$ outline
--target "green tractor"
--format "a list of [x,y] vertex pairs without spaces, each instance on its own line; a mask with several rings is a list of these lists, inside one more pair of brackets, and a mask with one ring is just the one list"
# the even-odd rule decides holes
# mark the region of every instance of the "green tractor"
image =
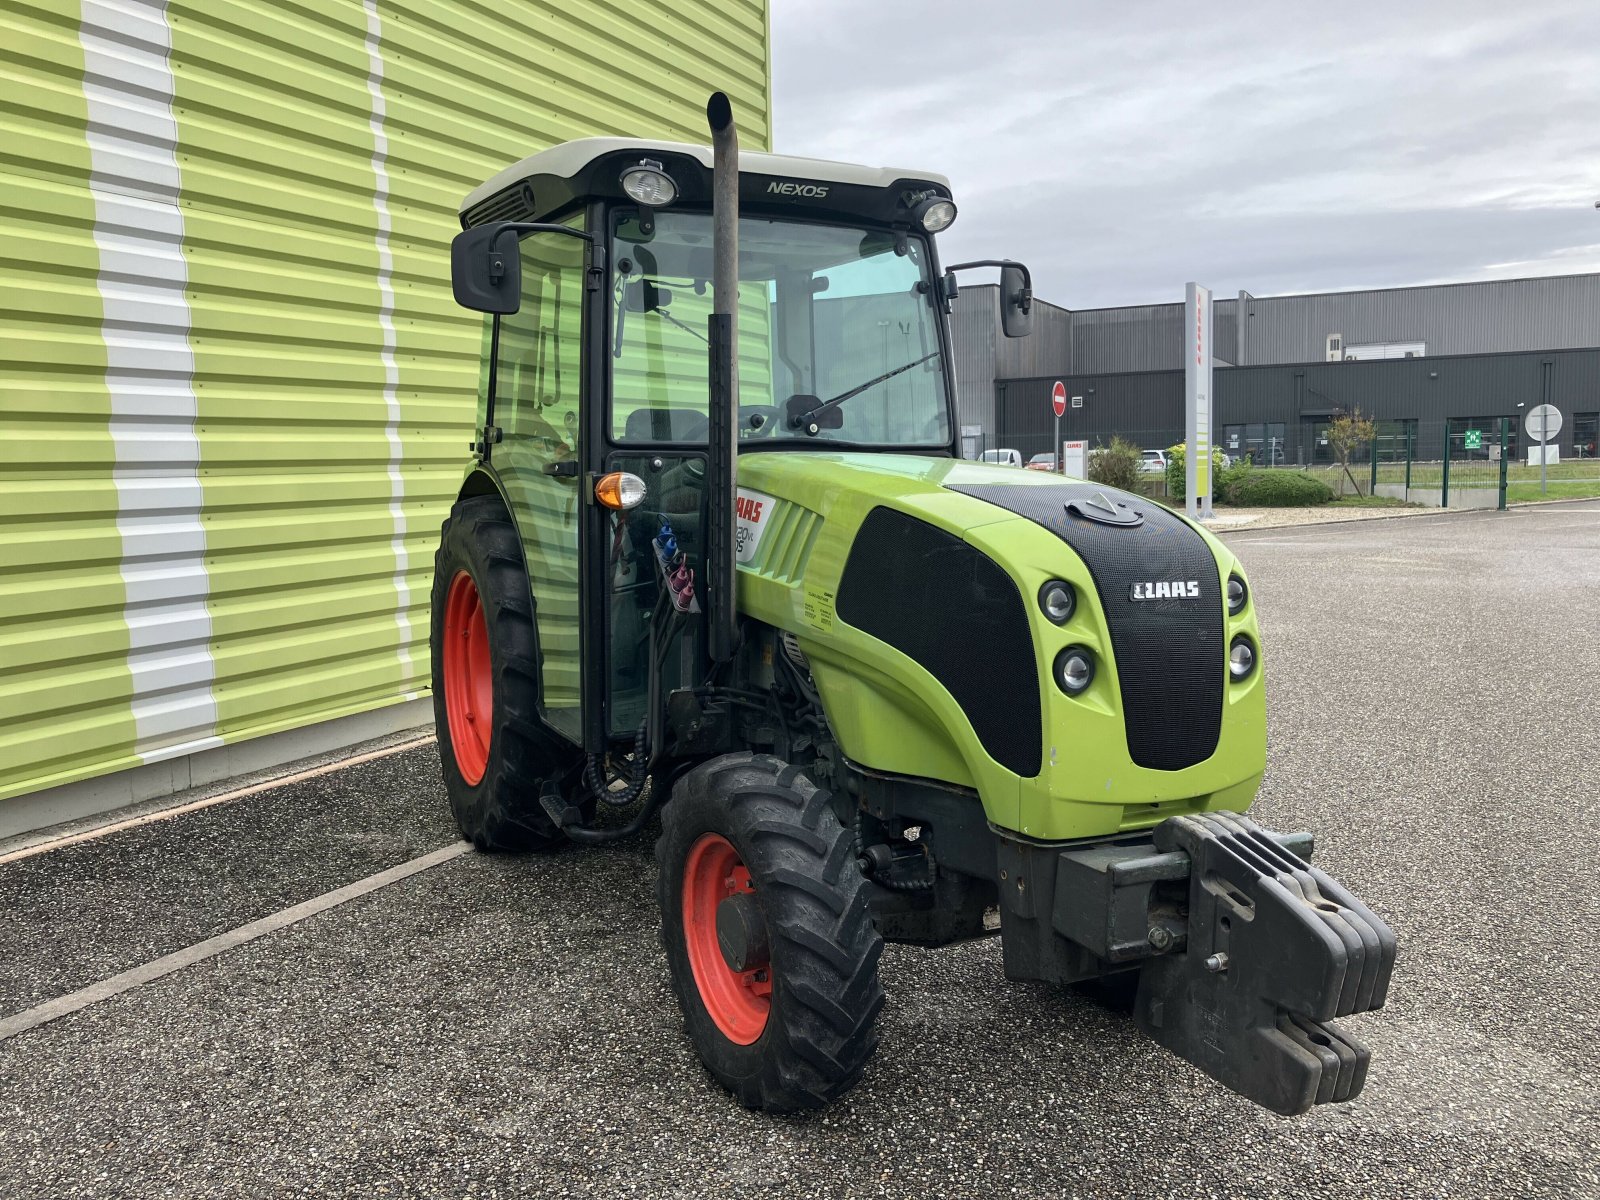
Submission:
[[1283,1115],[1358,1094],[1369,1051],[1331,1021],[1383,1005],[1396,949],[1387,925],[1308,860],[1311,835],[1270,833],[1245,817],[1265,768],[1265,691],[1256,615],[1246,574],[1228,548],[1165,506],[1091,483],[961,460],[948,320],[959,269],[997,267],[1004,335],[1026,335],[1032,299],[1028,270],[1009,260],[940,267],[934,236],[956,217],[947,180],[936,174],[738,152],[730,105],[720,92],[707,104],[712,147],[597,137],[554,146],[503,171],[466,197],[451,260],[456,301],[487,314],[474,458],[442,534],[431,601],[434,695],[444,779],[460,830],[481,849],[540,850],[633,837],[660,813],[658,893],[666,961],[690,1037],[707,1068],[745,1105],[779,1112],[823,1106],[858,1082],[875,1048],[885,941],[935,947],[998,934],[1007,978],[1094,987],[1123,997],[1141,1030],[1237,1092]]

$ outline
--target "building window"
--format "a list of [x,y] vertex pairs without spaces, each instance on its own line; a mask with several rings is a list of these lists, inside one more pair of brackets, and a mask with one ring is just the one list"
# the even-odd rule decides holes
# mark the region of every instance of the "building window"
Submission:
[[1572,453],[1574,457],[1586,459],[1600,457],[1600,412],[1575,413],[1572,426]]
[[1258,466],[1280,466],[1285,464],[1285,426],[1283,422],[1228,425],[1224,427],[1222,446],[1232,459],[1247,458]]
[[1419,358],[1426,355],[1426,342],[1416,341],[1414,342],[1386,342],[1345,345],[1343,357],[1347,361]]

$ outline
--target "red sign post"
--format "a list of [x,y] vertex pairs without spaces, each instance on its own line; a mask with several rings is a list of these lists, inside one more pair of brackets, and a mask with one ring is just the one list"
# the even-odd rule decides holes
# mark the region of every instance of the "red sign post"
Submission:
[[1058,473],[1063,473],[1065,468],[1061,430],[1061,420],[1067,408],[1067,391],[1063,381],[1056,380],[1053,385],[1051,395],[1052,405],[1055,416],[1055,434],[1053,452],[1055,468]]

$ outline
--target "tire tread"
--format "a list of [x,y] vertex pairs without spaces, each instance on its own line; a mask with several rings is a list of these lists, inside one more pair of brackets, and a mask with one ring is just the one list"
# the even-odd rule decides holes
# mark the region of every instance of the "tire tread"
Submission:
[[[796,767],[766,755],[739,752],[704,763],[682,778],[662,813],[663,831],[656,848],[663,942],[688,1030],[705,1065],[745,1106],[773,1112],[796,1112],[823,1107],[856,1085],[877,1047],[876,1019],[886,999],[877,974],[883,945],[866,903],[866,882],[854,864],[852,835],[834,813],[830,796]],[[684,951],[680,901],[682,861],[694,839],[710,830],[733,840],[748,866],[767,915],[774,943],[773,1006],[767,1030],[752,1047],[738,1047],[724,1039],[704,1010]]]

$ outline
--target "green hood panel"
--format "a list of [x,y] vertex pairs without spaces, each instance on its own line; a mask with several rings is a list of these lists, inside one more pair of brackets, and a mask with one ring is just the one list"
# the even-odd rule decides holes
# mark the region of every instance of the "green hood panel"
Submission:
[[[990,464],[886,454],[769,452],[743,454],[739,461],[740,489],[762,498],[764,531],[755,556],[740,568],[740,611],[796,635],[808,657],[834,732],[851,759],[879,770],[934,779],[977,789],[992,824],[1047,841],[1094,836],[1151,825],[1175,813],[1247,806],[1258,788],[1265,761],[1265,692],[1261,663],[1244,683],[1226,682],[1226,642],[1242,632],[1260,645],[1252,602],[1237,617],[1223,613],[1224,648],[1215,665],[1224,682],[1223,716],[1215,754],[1183,770],[1154,770],[1135,766],[1130,751],[1108,618],[1087,566],[1062,539],[1023,515],[949,488],[1061,488],[1060,476]],[[992,703],[1009,711],[1041,712],[1041,770],[1032,778],[1014,775],[986,753],[966,712],[920,662],[841,620],[836,610],[839,583],[863,520],[881,505],[954,535],[999,564],[1024,598],[1036,668],[1024,679],[1014,669],[993,680]],[[1097,658],[1097,675],[1085,694],[1068,698],[1049,677],[1055,655],[1069,644],[1087,646]],[[1079,606],[1065,628],[1048,622],[1033,599],[1050,578],[1072,583]],[[1209,595],[1224,594],[1227,575],[1243,572],[1231,552],[1203,529],[1196,528],[1216,566]],[[906,619],[945,623],[952,639],[963,636],[963,616],[951,606],[930,605],[935,611],[907,612]],[[1146,508],[1156,502],[1105,489],[1111,496]],[[1021,688],[1035,689],[1039,704],[1015,702]]]

